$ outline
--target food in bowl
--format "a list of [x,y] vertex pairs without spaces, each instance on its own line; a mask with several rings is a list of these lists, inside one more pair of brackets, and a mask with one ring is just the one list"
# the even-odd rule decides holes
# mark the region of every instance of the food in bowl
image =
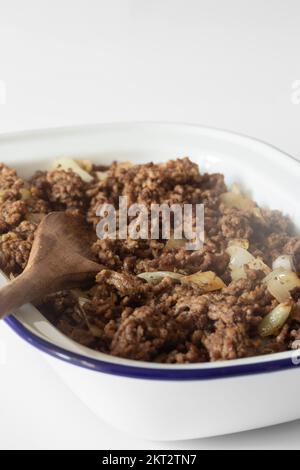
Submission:
[[[103,266],[92,285],[84,286],[80,289],[57,293],[44,299],[38,307],[57,328],[72,339],[95,350],[123,358],[170,364],[204,362],[240,358],[288,350],[298,347],[300,338],[300,237],[296,236],[292,221],[280,212],[261,208],[236,185],[228,189],[221,174],[202,174],[198,166],[186,158],[155,164],[132,165],[128,163],[114,163],[107,167],[95,165],[88,161],[66,159],[57,160],[49,171],[39,171],[28,181],[21,180],[14,170],[2,164],[0,168],[0,229],[2,234],[0,257],[0,268],[11,276],[17,276],[26,267],[35,231],[40,221],[49,212],[62,210],[84,219],[95,259]],[[127,196],[129,204],[141,203],[150,208],[151,204],[205,204],[205,242],[202,250],[188,251],[182,240],[170,239],[96,239],[96,228],[99,221],[97,210],[100,204],[109,203],[117,207],[120,196]]]

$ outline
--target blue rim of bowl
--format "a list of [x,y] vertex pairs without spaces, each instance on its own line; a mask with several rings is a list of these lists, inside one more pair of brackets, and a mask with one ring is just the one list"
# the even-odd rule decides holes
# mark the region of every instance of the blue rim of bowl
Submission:
[[25,327],[13,316],[8,316],[5,321],[21,338],[39,350],[53,357],[79,367],[107,374],[137,379],[177,381],[194,380],[205,380],[220,379],[259,374],[276,372],[298,367],[292,361],[291,357],[281,359],[262,362],[233,365],[211,368],[194,368],[180,369],[171,367],[162,369],[140,366],[125,365],[88,357],[80,354],[69,351],[41,338],[30,331]]

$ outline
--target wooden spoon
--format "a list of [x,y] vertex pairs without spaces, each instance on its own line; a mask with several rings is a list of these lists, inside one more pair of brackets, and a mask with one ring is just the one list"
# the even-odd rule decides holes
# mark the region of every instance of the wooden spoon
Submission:
[[27,266],[21,275],[0,289],[0,319],[25,304],[39,301],[49,294],[77,287],[93,277],[101,270],[102,266],[93,261],[90,249],[91,239],[86,228],[80,218],[61,212],[53,212],[44,217],[37,230]]

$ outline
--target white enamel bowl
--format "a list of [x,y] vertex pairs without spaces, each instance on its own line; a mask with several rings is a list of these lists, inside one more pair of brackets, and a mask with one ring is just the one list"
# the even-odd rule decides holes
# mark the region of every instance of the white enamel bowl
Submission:
[[[42,352],[61,378],[80,399],[101,418],[119,429],[152,440],[182,440],[236,432],[266,426],[300,418],[300,402],[299,398],[300,372],[292,360],[293,353],[289,352],[261,357],[208,364],[176,365],[159,365],[115,358],[82,347],[60,333],[32,306],[28,305],[6,319],[7,324],[20,336]],[[79,128],[49,130],[0,136],[0,160],[18,169],[20,176],[28,177],[37,169],[47,168],[51,160],[64,155],[89,158],[97,162],[106,164],[114,160],[128,160],[139,163],[151,161],[160,162],[176,157],[188,155],[200,165],[201,171],[224,172],[228,183],[238,182],[251,191],[253,198],[262,205],[288,213],[296,222],[300,220],[300,163],[276,149],[260,142],[227,132],[189,125],[139,123],[99,125]],[[0,282],[7,282],[5,276],[1,274]]]

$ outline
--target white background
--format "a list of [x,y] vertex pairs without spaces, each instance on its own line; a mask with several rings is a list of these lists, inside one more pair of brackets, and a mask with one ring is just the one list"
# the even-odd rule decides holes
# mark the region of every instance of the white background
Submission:
[[[0,0],[0,80],[6,81],[7,103],[0,106],[0,132],[83,123],[140,120],[193,122],[232,130],[262,139],[300,158],[300,107],[291,102],[292,85],[300,76],[300,2],[295,0],[21,0]],[[236,435],[182,443],[149,443],[118,433],[94,417],[56,377],[40,355],[14,335],[2,322],[0,328],[0,352],[6,349],[6,359],[0,367],[0,448],[54,448],[143,449],[274,448],[300,448],[300,422]]]

